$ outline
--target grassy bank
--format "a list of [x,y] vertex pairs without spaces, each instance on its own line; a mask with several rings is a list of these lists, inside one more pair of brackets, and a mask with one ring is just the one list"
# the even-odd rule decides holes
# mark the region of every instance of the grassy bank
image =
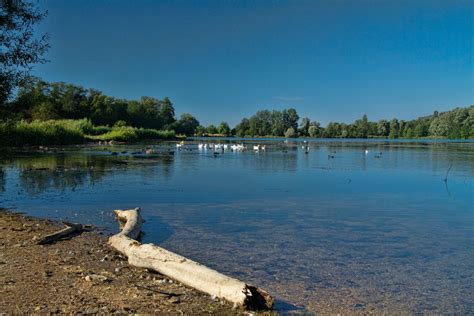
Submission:
[[87,119],[79,120],[65,120],[31,121],[33,122],[22,121],[0,122],[0,146],[48,145],[63,145],[78,144],[93,140],[131,142],[149,139],[172,139],[176,138],[175,132],[167,130],[164,131],[160,130],[137,128],[126,126],[115,127],[101,126],[95,126]]

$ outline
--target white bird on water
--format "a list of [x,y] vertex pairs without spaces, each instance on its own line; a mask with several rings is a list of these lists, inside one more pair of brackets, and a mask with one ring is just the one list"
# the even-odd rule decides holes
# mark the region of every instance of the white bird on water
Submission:
[[367,155],[369,154],[369,150],[367,148],[365,151],[366,156]]

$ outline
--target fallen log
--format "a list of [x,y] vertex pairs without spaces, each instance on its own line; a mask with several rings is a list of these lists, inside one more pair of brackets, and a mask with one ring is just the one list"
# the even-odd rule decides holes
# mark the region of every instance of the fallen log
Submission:
[[67,222],[63,222],[63,223],[66,227],[58,231],[40,238],[37,242],[37,244],[41,245],[54,243],[55,242],[60,239],[62,239],[71,235],[75,233],[79,233],[85,230],[90,230],[90,227],[79,224],[75,224]]
[[153,244],[142,244],[135,239],[139,236],[142,223],[144,222],[140,215],[140,208],[130,210],[115,210],[114,212],[119,222],[121,232],[109,238],[109,244],[118,251],[128,257],[129,264],[135,266],[153,270],[193,288],[216,297],[224,299],[247,309],[262,310],[267,310],[273,307],[273,298],[264,290],[227,276],[198,263]]

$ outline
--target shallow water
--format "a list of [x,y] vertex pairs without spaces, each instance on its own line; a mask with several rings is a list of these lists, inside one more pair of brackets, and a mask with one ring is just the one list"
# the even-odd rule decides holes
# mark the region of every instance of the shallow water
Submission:
[[199,151],[196,144],[205,141],[197,139],[179,152],[173,143],[159,143],[152,145],[158,154],[151,157],[129,154],[145,146],[70,147],[39,152],[23,151],[4,153],[0,165],[0,207],[17,209],[29,214],[98,224],[112,231],[117,229],[110,210],[140,206],[147,221],[144,227],[146,242],[153,242],[226,273],[266,288],[278,298],[277,308],[284,312],[359,312],[444,313],[474,314],[474,142],[329,140],[308,141],[309,153],[304,153],[302,141],[260,140],[245,141],[249,147],[257,143],[267,144],[264,152],[224,152],[214,157],[213,151]]

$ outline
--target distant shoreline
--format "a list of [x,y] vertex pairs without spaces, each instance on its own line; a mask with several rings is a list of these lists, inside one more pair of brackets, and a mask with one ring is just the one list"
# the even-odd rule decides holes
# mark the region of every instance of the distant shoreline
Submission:
[[101,138],[92,139],[86,138],[77,142],[65,143],[49,142],[47,141],[33,144],[21,143],[15,145],[11,144],[0,143],[0,148],[23,149],[45,149],[42,147],[51,147],[56,148],[60,147],[77,146],[113,145],[133,145],[142,144],[147,145],[159,142],[180,142],[203,141],[207,142],[214,141],[228,141],[232,142],[245,141],[276,141],[299,142],[328,142],[332,141],[343,142],[391,142],[395,143],[406,142],[428,142],[451,143],[474,143],[474,138],[462,139],[452,139],[444,137],[403,138],[394,138],[372,137],[362,138],[334,137],[330,138],[322,137],[313,138],[309,137],[301,137],[289,138],[273,136],[259,136],[249,137],[227,136],[215,136],[194,136],[188,137],[182,136],[178,136],[171,138],[150,138],[136,139],[132,141],[101,140]]

